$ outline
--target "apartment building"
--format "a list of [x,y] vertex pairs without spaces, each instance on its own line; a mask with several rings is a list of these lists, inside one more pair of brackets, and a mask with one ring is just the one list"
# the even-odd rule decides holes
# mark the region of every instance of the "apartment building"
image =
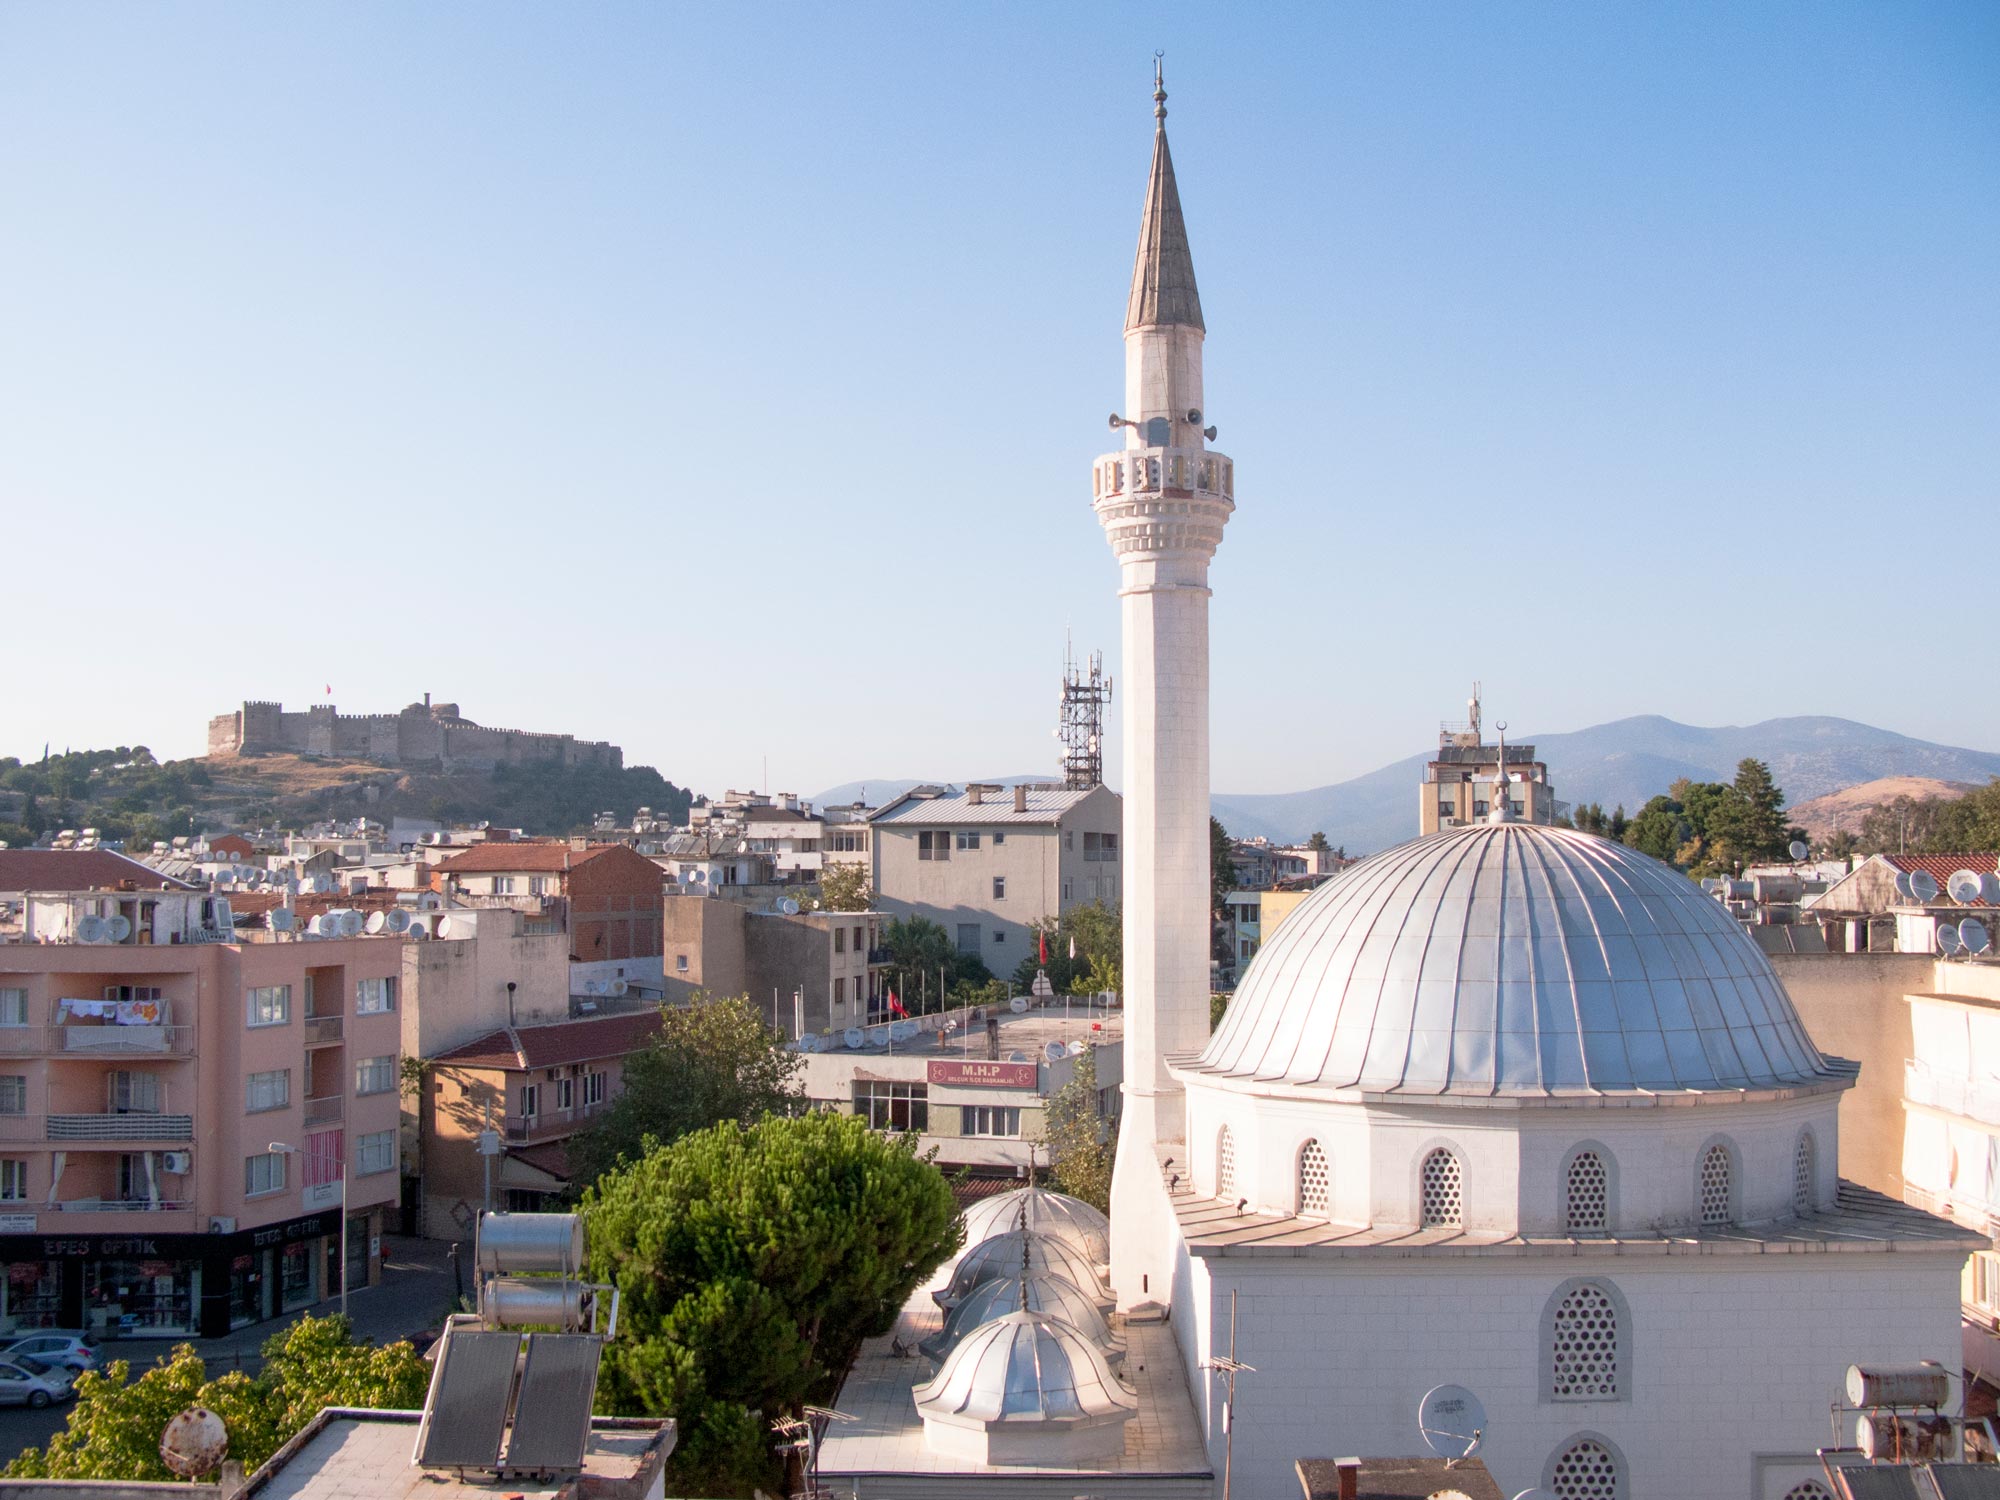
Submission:
[[717,997],[747,995],[773,1026],[787,1036],[843,1030],[879,1018],[886,1002],[888,955],[880,940],[888,918],[881,912],[788,912],[690,896],[675,896],[666,901],[667,999],[670,1004],[689,1004],[698,992]]
[[920,916],[943,926],[964,953],[978,955],[995,974],[1006,975],[1035,950],[1030,924],[1094,901],[1116,904],[1121,898],[1122,799],[1108,788],[1070,789],[1058,786],[1002,787],[973,783],[957,791],[920,787],[879,809],[870,819],[876,907],[893,916]]
[[493,843],[470,849],[438,864],[432,873],[433,889],[450,896],[473,898],[536,898],[561,906],[570,936],[572,957],[581,962],[657,958],[661,952],[661,924],[665,877],[660,865],[624,844],[521,840]]
[[487,1208],[537,1212],[569,1186],[566,1142],[623,1091],[623,1059],[649,1045],[661,1025],[659,1011],[497,1029],[439,1054],[426,1071],[422,1101],[424,1174],[421,1205],[422,1231],[428,1237],[470,1239],[479,1212]]
[[300,941],[233,930],[223,899],[196,892],[119,890],[28,895],[19,940],[0,947],[0,1329],[79,1327],[130,1336],[217,1336],[338,1293],[343,1175],[347,1180],[350,1286],[376,1279],[383,1214],[398,1197],[399,980],[404,942],[390,936]]

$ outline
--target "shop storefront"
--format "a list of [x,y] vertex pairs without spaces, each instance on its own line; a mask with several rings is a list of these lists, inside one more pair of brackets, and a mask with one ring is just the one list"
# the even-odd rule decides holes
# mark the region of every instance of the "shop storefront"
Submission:
[[[0,1235],[0,1332],[52,1327],[83,1330],[109,1337],[216,1337],[338,1295],[340,1280],[340,1215],[336,1209],[234,1233],[77,1236]],[[369,1214],[359,1214],[352,1221],[350,1253],[351,1286],[367,1286],[372,1268]]]

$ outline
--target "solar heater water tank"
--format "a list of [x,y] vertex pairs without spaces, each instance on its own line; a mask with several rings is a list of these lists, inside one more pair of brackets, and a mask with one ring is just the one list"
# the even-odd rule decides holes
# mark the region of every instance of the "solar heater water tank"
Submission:
[[496,1211],[482,1214],[479,1225],[478,1254],[480,1271],[498,1274],[533,1272],[578,1272],[583,1268],[584,1234],[581,1216],[572,1214],[539,1214]]

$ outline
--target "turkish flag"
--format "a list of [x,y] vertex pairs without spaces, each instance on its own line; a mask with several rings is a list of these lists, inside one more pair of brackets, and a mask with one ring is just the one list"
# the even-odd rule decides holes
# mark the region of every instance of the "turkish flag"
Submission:
[[892,1013],[898,1016],[907,1016],[907,1012],[892,989],[887,996],[887,1003]]
[[1048,962],[1047,935],[1045,930],[1038,934],[1038,963],[1045,968]]

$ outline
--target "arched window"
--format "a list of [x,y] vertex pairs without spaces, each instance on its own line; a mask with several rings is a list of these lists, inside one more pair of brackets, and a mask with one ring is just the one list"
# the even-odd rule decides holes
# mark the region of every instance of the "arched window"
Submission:
[[1425,1157],[1421,1170],[1421,1227],[1459,1227],[1463,1221],[1462,1199],[1463,1173],[1458,1157],[1449,1149],[1437,1148]]
[[1732,1162],[1728,1147],[1719,1142],[1707,1148],[1701,1160],[1698,1183],[1698,1216],[1702,1226],[1728,1225],[1731,1221],[1732,1179]]
[[1569,1235],[1602,1235],[1609,1227],[1609,1180],[1605,1161],[1596,1150],[1585,1149],[1577,1152],[1570,1162],[1566,1176],[1565,1225]]
[[1593,1437],[1580,1437],[1573,1440],[1557,1455],[1549,1470],[1548,1491],[1558,1500],[1624,1500],[1624,1479],[1621,1462],[1607,1442]]
[[1819,1481],[1808,1479],[1796,1484],[1785,1493],[1784,1500],[1833,1500],[1830,1491]]
[[1556,1302],[1548,1334],[1550,1363],[1549,1397],[1561,1401],[1620,1400],[1621,1332],[1618,1306],[1605,1286],[1586,1282],[1573,1287]]
[[1816,1206],[1816,1155],[1814,1138],[1809,1128],[1800,1132],[1795,1151],[1794,1166],[1793,1204],[1795,1213],[1803,1215],[1813,1212]]
[[1325,1152],[1318,1139],[1308,1139],[1302,1147],[1298,1159],[1298,1212],[1302,1215],[1326,1216],[1330,1211],[1329,1169]]
[[1235,1157],[1233,1133],[1226,1124],[1220,1129],[1217,1140],[1216,1165],[1216,1193],[1218,1197],[1227,1197],[1235,1192]]

